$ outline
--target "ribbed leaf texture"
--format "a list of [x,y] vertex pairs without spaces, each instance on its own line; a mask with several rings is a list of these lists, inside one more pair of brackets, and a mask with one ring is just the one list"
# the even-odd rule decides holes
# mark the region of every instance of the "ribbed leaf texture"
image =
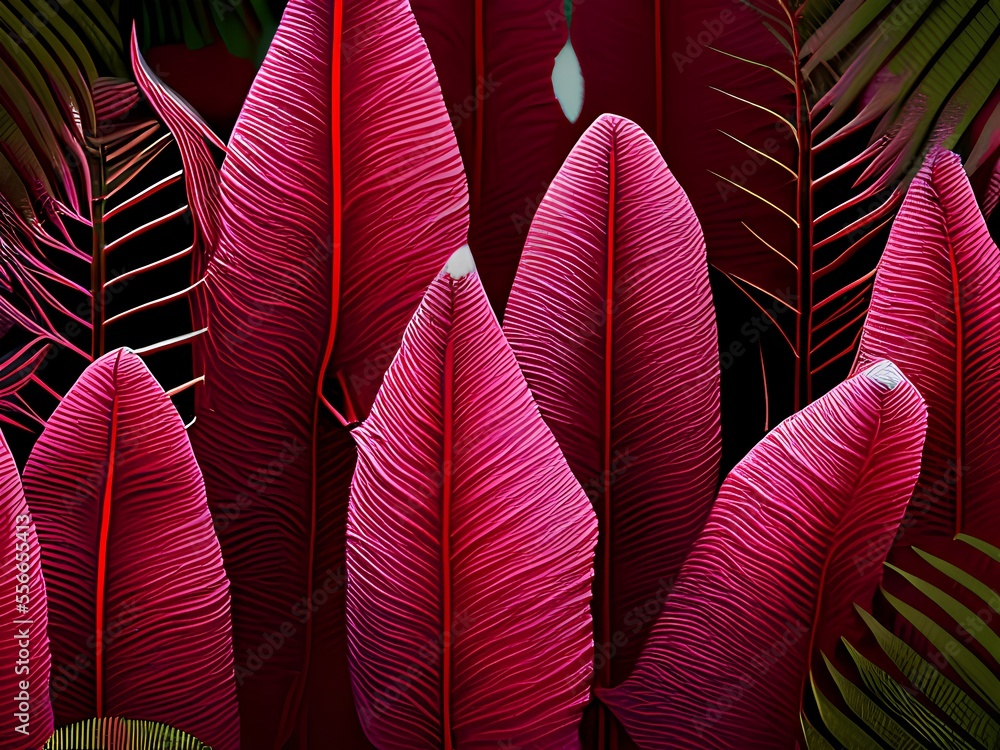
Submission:
[[115,350],[96,361],[84,373],[53,414],[29,458],[24,474],[25,492],[37,524],[49,600],[49,631],[53,660],[52,694],[56,723],[61,726],[96,717],[121,716],[164,723],[193,735],[216,750],[238,748],[238,727],[227,580],[206,499],[202,478],[179,415],[140,359],[128,350]]
[[[822,652],[831,655],[839,637],[861,632],[850,604],[856,602],[869,609],[881,576],[880,564],[891,543],[891,531],[899,522],[917,477],[926,428],[926,410],[916,390],[891,363],[882,360],[776,427],[726,478],[704,530],[686,562],[634,672],[621,687],[598,692],[642,748],[793,748],[799,734],[799,711],[810,668]],[[857,564],[872,558],[875,566]]]
[[1000,386],[995,373],[1000,353],[1000,252],[991,238],[957,154],[939,150],[931,154],[913,182],[891,231],[889,242],[879,266],[872,303],[864,329],[854,371],[862,370],[879,358],[891,358],[924,396],[928,406],[929,426],[920,479],[898,542],[903,546],[919,545],[934,537],[945,538],[964,532],[995,545],[1000,544],[1000,463],[996,462],[1000,445]]
[[5,440],[0,435],[0,516],[4,528],[0,557],[3,574],[3,584],[7,591],[0,617],[0,666],[3,676],[3,689],[10,702],[0,717],[0,745],[11,750],[36,750],[53,731],[53,715],[49,697],[50,659],[49,642],[46,630],[48,618],[45,582],[42,577],[41,556],[35,525],[25,500],[20,477]]
[[596,509],[603,536],[597,552],[593,606],[598,650],[597,684],[605,688],[619,684],[628,676],[684,559],[705,522],[716,491],[720,445],[718,341],[703,236],[692,207],[651,140],[632,122],[606,114],[592,125],[568,157],[535,215],[502,326],[543,416]]
[[348,623],[352,683],[366,733],[380,750],[519,747],[544,749],[579,747],[578,726],[587,698],[593,658],[589,604],[597,526],[594,512],[540,415],[493,314],[467,251],[460,251],[429,288],[406,333],[369,418],[355,433],[359,447],[358,467],[352,485],[348,521]]
[[55,733],[45,745],[45,750],[213,750],[209,746],[190,736],[166,725],[123,718],[112,717],[101,719],[92,719],[62,728]]
[[[198,398],[194,443],[203,470],[232,585],[243,748],[275,748],[315,720],[323,731],[308,743],[322,743],[331,733],[363,739],[347,697],[321,700],[308,710],[306,684],[323,662],[313,648],[338,648],[318,635],[318,617],[301,617],[300,606],[327,584],[330,570],[342,573],[344,520],[352,452],[350,441],[337,431],[332,405],[346,422],[365,415],[424,290],[453,252],[467,241],[467,193],[460,157],[427,51],[405,0],[292,1],[237,123],[222,170],[220,236],[206,279],[209,333],[195,353],[205,361],[206,383]],[[341,672],[322,677],[345,694],[346,662],[341,658]],[[343,593],[323,611],[323,617],[336,617]],[[335,463],[347,474],[326,480],[327,467]],[[283,630],[280,649],[269,644]]]
[[455,129],[469,181],[471,212],[470,243],[483,284],[497,314],[502,316],[531,221],[550,183],[583,128],[568,121],[556,97],[552,81],[555,64],[568,39],[563,0],[507,0],[498,3],[485,0],[412,0],[411,4],[439,75],[450,121]]

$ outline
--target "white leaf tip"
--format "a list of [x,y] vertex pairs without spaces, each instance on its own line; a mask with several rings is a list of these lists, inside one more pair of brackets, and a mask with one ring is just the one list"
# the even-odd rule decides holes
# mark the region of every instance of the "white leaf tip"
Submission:
[[883,386],[888,390],[894,390],[904,378],[902,373],[895,364],[887,360],[883,360],[872,365],[863,372],[864,376],[878,383]]
[[448,274],[455,280],[460,279],[476,270],[475,263],[469,245],[465,244],[460,247],[451,257],[444,267],[444,272]]

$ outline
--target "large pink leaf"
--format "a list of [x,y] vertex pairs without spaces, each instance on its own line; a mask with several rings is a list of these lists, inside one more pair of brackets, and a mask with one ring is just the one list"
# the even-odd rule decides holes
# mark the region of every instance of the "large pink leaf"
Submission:
[[568,120],[556,97],[552,80],[555,61],[568,40],[563,0],[412,0],[413,10],[427,43],[440,79],[450,120],[456,131],[471,194],[471,221],[470,243],[484,287],[498,315],[503,313],[531,220],[553,178],[582,128]]
[[[632,677],[621,686],[599,694],[643,748],[794,748],[801,702],[811,664],[816,665],[820,651],[831,656],[839,637],[862,634],[851,603],[869,608],[881,577],[881,564],[916,480],[926,429],[926,410],[918,393],[891,363],[882,360],[781,424],[756,446],[726,479],[703,532],[687,560]],[[875,565],[857,565],[872,559]]]
[[703,234],[689,202],[665,164],[655,145],[634,123],[607,114],[594,123],[574,149],[550,187],[534,219],[502,326],[542,413],[573,470],[594,504],[603,534],[598,548],[594,594],[595,637],[599,652],[596,684],[606,688],[621,683],[629,674],[674,578],[707,517],[717,487],[720,446],[718,345]]
[[213,529],[202,478],[179,415],[140,359],[128,350],[115,350],[90,365],[51,416],[28,461],[24,474],[25,492],[37,524],[49,599],[49,633],[52,643],[52,700],[57,726],[95,717],[124,717],[161,722],[185,731],[217,750],[238,748],[238,722],[234,678],[229,593],[220,548]]
[[369,418],[355,433],[360,450],[348,514],[348,618],[352,683],[366,731],[379,750],[534,748],[579,748],[578,725],[588,695],[593,653],[589,605],[597,519],[540,415],[475,273],[464,275],[472,261],[464,250],[432,284],[408,329]]
[[991,238],[958,155],[939,150],[931,154],[912,183],[892,229],[888,245],[879,266],[871,305],[854,370],[861,370],[878,358],[891,358],[920,391],[929,406],[928,436],[920,479],[898,542],[906,546],[923,544],[930,538],[967,534],[1000,545],[1000,428],[996,419],[1000,408],[1000,384],[995,373],[1000,353],[1000,252]]
[[[220,237],[206,277],[210,332],[201,343],[207,381],[198,398],[195,442],[233,587],[234,626],[244,749],[280,747],[294,731],[328,720],[327,728],[306,745],[351,732],[330,713],[332,706],[345,707],[343,722],[356,722],[344,700],[318,705],[304,699],[316,648],[337,648],[319,638],[317,618],[298,619],[298,608],[342,563],[347,480],[324,481],[324,463],[351,464],[350,442],[335,434],[336,449],[323,436],[334,428],[333,404],[347,422],[365,415],[425,287],[468,235],[467,194],[460,157],[428,53],[405,0],[292,0],[236,125],[222,170]],[[268,640],[286,624],[288,634],[266,659]],[[347,674],[325,676],[333,685],[347,685]],[[324,530],[327,518],[341,518],[339,528]]]
[[49,642],[46,631],[48,619],[45,584],[42,577],[41,558],[35,525],[26,503],[19,474],[4,438],[0,434],[0,520],[4,528],[0,557],[3,568],[4,605],[0,611],[0,667],[3,671],[2,689],[10,702],[0,716],[0,745],[9,750],[38,750],[53,732],[53,715],[49,696],[50,662]]

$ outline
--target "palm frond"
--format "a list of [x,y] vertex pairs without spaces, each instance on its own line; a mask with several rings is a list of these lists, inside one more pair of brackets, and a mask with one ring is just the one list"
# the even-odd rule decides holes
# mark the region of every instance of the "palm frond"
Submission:
[[[991,624],[1000,609],[1000,593],[985,580],[995,580],[1000,570],[1000,551],[984,542],[962,536],[947,548],[961,564],[915,549],[916,553],[941,579],[937,582],[887,563],[907,583],[906,600],[914,593],[924,604],[916,606],[882,589],[885,597],[902,622],[926,640],[926,644],[910,644],[877,617],[856,606],[872,640],[868,646],[841,640],[853,674],[847,675],[829,658],[824,656],[831,683],[823,683],[818,674],[813,681],[813,699],[825,733],[805,731],[809,747],[821,748],[836,743],[849,748],[952,748],[966,750],[996,748],[1000,742],[1000,680],[995,673],[1000,659],[1000,636]],[[836,692],[825,692],[820,684],[836,684]],[[804,725],[813,726],[805,712],[802,717]],[[968,567],[976,567],[977,574],[970,573]]]
[[[875,177],[880,188],[889,187],[914,176],[923,155],[935,146],[960,149],[973,156],[966,165],[970,175],[994,160],[1000,142],[995,138],[995,123],[1000,107],[993,97],[1000,74],[1000,3],[996,0],[947,0],[932,3],[882,0],[848,0],[831,12],[808,2],[802,10],[802,29],[812,31],[801,53],[804,74],[814,77],[814,111],[817,116],[816,133],[834,142],[870,126],[872,142],[884,137],[886,142],[868,165],[861,179]],[[994,127],[974,128],[973,123],[988,118]]]

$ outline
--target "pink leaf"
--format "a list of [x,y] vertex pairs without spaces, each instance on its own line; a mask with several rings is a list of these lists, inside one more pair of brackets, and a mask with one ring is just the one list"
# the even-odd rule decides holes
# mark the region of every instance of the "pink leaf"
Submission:
[[930,155],[908,190],[879,266],[871,305],[854,368],[857,372],[879,358],[891,358],[924,396],[928,407],[928,436],[920,478],[898,544],[919,546],[934,537],[941,539],[964,533],[1000,545],[1000,466],[997,462],[1000,439],[995,423],[1000,406],[1000,393],[995,370],[1000,350],[1000,252],[992,241],[958,156],[940,149]]
[[916,390],[891,363],[882,360],[777,426],[726,478],[703,532],[688,559],[632,677],[620,687],[599,693],[642,748],[790,748],[798,739],[800,706],[810,667],[818,662],[820,651],[830,656],[840,636],[857,637],[864,631],[851,606],[854,601],[868,610],[881,578],[881,566],[917,477],[926,428],[926,411]]
[[348,515],[348,619],[353,687],[367,734],[380,750],[521,747],[539,748],[579,748],[578,726],[588,693],[593,654],[589,606],[596,525],[593,510],[540,416],[476,275],[459,268],[472,260],[466,252],[432,283],[409,327],[368,420],[355,432],[360,450]]
[[3,539],[0,556],[3,567],[4,606],[0,612],[0,667],[3,671],[2,689],[10,702],[0,716],[0,744],[7,750],[36,750],[45,743],[54,729],[51,703],[49,699],[50,659],[49,642],[46,631],[48,621],[45,584],[42,577],[41,556],[35,525],[26,503],[18,472],[4,438],[0,434],[0,518],[3,524]]
[[587,130],[554,180],[533,221],[504,320],[504,329],[542,414],[595,507],[603,534],[597,553],[594,606],[598,658],[597,683],[604,688],[619,684],[628,676],[670,587],[708,514],[717,486],[720,449],[718,340],[702,231],[686,196],[669,171],[654,144],[633,122],[605,114]]
[[140,359],[128,350],[115,350],[91,364],[53,413],[31,454],[24,472],[25,492],[37,524],[49,600],[49,635],[53,644],[52,691],[56,723],[60,726],[90,718],[120,716],[164,723],[187,732],[217,750],[238,748],[238,722],[234,679],[228,585],[199,470],[179,415]]
[[[297,607],[328,579],[327,569],[342,569],[347,478],[325,481],[323,464],[351,465],[353,448],[334,421],[333,404],[347,423],[365,416],[425,287],[468,235],[467,192],[460,157],[427,50],[405,0],[291,0],[239,119],[222,169],[220,239],[207,274],[209,332],[198,345],[205,362],[206,384],[198,398],[194,439],[233,587],[234,623],[244,750],[282,746],[294,732],[327,725],[311,743],[361,733],[351,706],[342,700],[343,720],[329,714],[332,704],[309,694],[308,684],[325,662],[314,649],[347,648],[319,637],[344,630],[319,621],[340,611],[344,593],[319,616],[299,620]],[[290,633],[266,660],[259,655],[283,625]],[[333,685],[347,685],[346,661],[341,657],[341,673],[322,677]]]
[[1000,200],[1000,159],[998,159],[991,174],[983,199],[983,212],[987,218],[991,216],[997,205]]

